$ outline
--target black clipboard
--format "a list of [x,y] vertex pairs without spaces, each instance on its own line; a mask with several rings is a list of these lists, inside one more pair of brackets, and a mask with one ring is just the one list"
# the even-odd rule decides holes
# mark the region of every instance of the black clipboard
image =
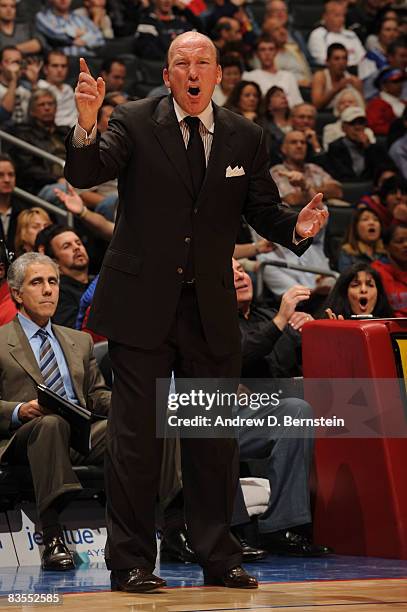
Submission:
[[86,456],[89,452],[91,448],[91,412],[85,408],[74,403],[60,396],[44,385],[37,385],[38,399],[39,404],[52,412],[61,416],[69,423],[71,431],[71,447],[81,454]]

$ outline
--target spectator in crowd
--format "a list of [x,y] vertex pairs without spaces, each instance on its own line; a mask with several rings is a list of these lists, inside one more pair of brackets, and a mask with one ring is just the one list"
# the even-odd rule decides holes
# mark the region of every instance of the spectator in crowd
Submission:
[[354,3],[349,3],[346,19],[346,23],[349,28],[358,35],[363,44],[364,44],[368,36],[376,31],[382,12],[386,5],[390,4],[392,0],[360,0]]
[[279,163],[281,156],[281,147],[285,134],[292,129],[290,111],[287,98],[283,89],[277,86],[273,86],[267,91],[264,101],[264,113],[260,121],[265,133],[271,164]]
[[[240,459],[248,462],[252,475],[270,480],[271,494],[267,510],[259,517],[260,544],[275,554],[310,557],[324,556],[332,552],[327,546],[313,544],[312,538],[309,484],[309,477],[313,453],[313,436],[285,437],[278,427],[269,429],[270,437],[259,437],[253,429],[242,426],[238,431]],[[287,324],[293,316],[298,303],[309,298],[310,291],[305,287],[295,285],[284,294],[279,310],[272,310],[253,304],[253,287],[249,277],[238,262],[233,261],[234,281],[239,312],[239,323],[242,339],[242,377],[259,379],[273,376],[273,357],[287,332]],[[277,409],[266,408],[268,414],[292,414],[301,417],[311,416],[311,408],[305,401],[295,398],[282,399]],[[243,416],[252,410],[239,407],[236,414]],[[295,313],[305,321],[311,317],[304,313]],[[255,417],[265,416],[260,408]],[[267,382],[259,386],[263,392]]]
[[276,183],[282,200],[286,203],[293,206],[304,206],[316,193],[323,192],[325,201],[331,198],[341,198],[343,194],[340,184],[328,174],[318,165],[311,163],[306,163],[307,143],[304,131],[292,130],[285,135],[281,150],[284,158],[284,162],[271,168],[271,175]]
[[[388,46],[387,55],[387,66],[390,68],[398,69],[405,73],[407,66],[407,39],[405,36],[401,36]],[[376,79],[379,75],[380,71],[376,70],[372,73],[368,72],[367,76],[362,74],[360,75],[363,80],[364,96],[367,101],[379,94],[376,84]],[[407,98],[407,83],[404,83],[402,98]],[[363,62],[362,67],[363,69],[364,64]]]
[[387,65],[387,55],[389,47],[398,37],[400,34],[400,30],[398,20],[394,18],[386,18],[380,23],[379,30],[377,35],[373,34],[369,35],[366,44],[367,53],[365,59],[363,60],[364,66],[364,74],[366,75],[376,70],[380,70]]
[[[65,156],[65,148],[64,141],[70,126],[57,126],[55,120],[57,105],[57,101],[53,91],[46,89],[37,89],[31,96],[29,107],[29,121],[16,126],[15,135],[33,145],[64,160]],[[53,201],[53,187],[47,188],[45,187],[58,183],[65,184],[62,165],[49,161],[15,146],[13,154],[16,162],[19,186],[31,192],[48,201]]]
[[289,43],[293,44],[297,47],[291,47],[291,49],[298,47],[303,55],[307,59],[308,65],[312,59],[309,53],[307,45],[301,32],[293,28],[290,24],[288,10],[285,0],[268,0],[266,3],[266,9],[264,21],[264,25],[269,18],[274,19],[278,21],[288,29]]
[[77,117],[77,113],[73,89],[66,81],[68,74],[69,67],[68,58],[62,51],[56,50],[48,52],[45,60],[43,70],[45,78],[38,81],[38,88],[52,91],[56,98],[57,104],[55,119],[56,126],[72,126],[76,123]]
[[321,311],[321,318],[338,319],[350,319],[352,315],[367,315],[371,314],[375,317],[381,318],[385,318],[394,316],[392,309],[387,298],[385,290],[380,276],[374,268],[379,264],[376,261],[371,268],[368,263],[360,262],[343,271],[338,278]]
[[212,32],[213,42],[221,54],[230,43],[239,43],[242,39],[241,29],[239,21],[232,17],[228,17],[224,16],[219,19]]
[[63,51],[67,56],[90,56],[95,55],[95,51],[104,45],[105,41],[101,31],[88,17],[77,14],[71,10],[71,0],[49,0],[49,8],[39,12],[36,17],[36,25],[37,29],[45,38],[50,47],[56,49]]
[[15,46],[21,53],[29,55],[41,53],[44,43],[44,39],[35,29],[29,21],[25,22],[16,22],[16,0],[0,0],[0,48],[11,46]]
[[338,95],[345,89],[352,89],[363,101],[363,86],[361,81],[347,70],[348,58],[348,52],[345,46],[340,43],[333,43],[327,48],[326,68],[320,70],[314,73],[312,81],[312,102],[318,110],[327,109],[333,109]]
[[250,49],[252,49],[260,32],[259,28],[250,9],[244,1],[240,2],[231,2],[231,0],[215,0],[213,7],[209,12],[205,21],[206,31],[211,34],[219,21],[225,17],[232,18],[238,22],[240,26],[240,37],[244,45]]
[[307,103],[303,103],[293,107],[291,111],[291,119],[292,129],[302,131],[305,135],[307,142],[307,161],[311,161],[318,158],[322,152],[322,146],[320,143],[316,130],[316,123],[317,109],[311,104]]
[[345,28],[345,21],[346,7],[344,3],[339,0],[329,0],[325,5],[322,20],[322,25],[313,30],[310,35],[308,42],[309,50],[314,61],[318,65],[325,65],[328,47],[333,43],[340,43],[345,46],[348,52],[348,64],[350,67],[357,66],[365,56],[366,52],[358,36],[352,31]]
[[386,294],[396,317],[407,317],[407,225],[393,225],[383,233],[383,241],[387,252],[388,258],[387,262],[377,261],[371,265],[380,274]]
[[365,130],[367,123],[365,111],[359,107],[348,107],[342,112],[341,117],[342,128],[345,136],[336,140],[329,145],[324,165],[327,171],[335,178],[340,181],[361,181],[373,179],[377,168],[387,159],[387,153],[383,146],[376,143],[371,143],[368,135]]
[[60,293],[58,305],[52,319],[54,323],[74,329],[79,307],[81,296],[88,287],[91,279],[88,273],[89,257],[85,247],[80,238],[70,226],[53,225],[46,228],[38,234],[35,244],[35,250],[49,256],[58,264],[61,275],[60,284]]
[[7,273],[10,263],[11,263],[8,250],[3,240],[0,237],[0,326],[6,325],[8,323],[13,320],[17,313],[16,307],[11,297],[7,280]]
[[384,259],[385,255],[385,250],[381,238],[382,228],[380,220],[374,211],[366,208],[358,208],[354,213],[343,244],[340,250],[338,258],[338,270],[341,272],[358,262],[362,262],[370,264],[377,259]]
[[395,223],[407,223],[407,181],[393,173],[383,180],[375,189],[373,193],[364,195],[359,202],[358,207],[368,209],[374,211],[380,220],[383,228],[387,229]]
[[0,104],[2,109],[11,115],[13,122],[17,124],[21,123],[27,119],[28,108],[31,92],[20,83],[20,79],[22,75],[22,69],[23,59],[22,52],[13,46],[3,47],[0,51]]
[[269,18],[263,22],[263,33],[269,36],[272,41],[276,44],[277,50],[275,61],[275,65],[278,70],[282,70],[290,72],[295,75],[298,85],[304,87],[309,87],[311,83],[311,71],[306,58],[297,43],[289,40],[289,34],[286,25],[282,24],[280,20]]
[[387,67],[381,71],[375,81],[375,85],[380,92],[378,96],[369,101],[366,108],[366,112],[368,123],[376,135],[387,135],[391,125],[396,119],[401,117],[405,109],[405,103],[402,97],[403,85],[406,79],[405,72],[397,69]]
[[190,20],[193,19],[193,15],[187,8],[181,15],[175,15],[173,10],[174,4],[174,0],[153,0],[152,11],[144,14],[140,21],[135,32],[135,53],[140,57],[153,60],[164,60],[170,44],[175,37],[182,33],[196,29]]
[[[354,89],[344,88],[336,97],[333,109],[334,116],[339,118],[336,122],[325,125],[323,131],[323,148],[326,150],[331,143],[345,135],[343,131],[340,116],[345,109],[351,107],[359,107],[364,109],[365,105],[362,97]],[[365,127],[365,132],[372,143],[376,142],[376,140],[373,132],[369,127]]]
[[237,83],[241,80],[243,69],[241,60],[233,55],[226,55],[221,58],[222,75],[222,79],[220,83],[216,85],[212,99],[218,106],[223,106]]
[[13,194],[16,183],[16,176],[14,162],[7,154],[0,154],[0,240],[3,240],[8,250],[14,252],[15,248],[15,236],[18,216],[23,208],[22,204]]
[[[82,191],[80,196],[76,194],[72,187],[67,184],[60,187],[53,186],[53,190],[57,198],[86,225],[98,236],[106,240],[110,241],[113,231],[117,200],[118,200],[118,184],[117,179],[113,179],[88,190]],[[114,109],[114,106],[104,103],[98,111],[97,128],[102,135],[107,129],[109,119]],[[95,213],[92,212],[88,209],[94,209]]]
[[[275,243],[272,252],[258,255],[258,261],[270,263],[276,262],[278,267],[269,265],[264,268],[264,283],[271,292],[280,297],[295,284],[304,286],[310,289],[310,297],[308,301],[301,305],[301,309],[310,314],[316,313],[333,285],[335,273],[330,269],[328,259],[325,255],[323,247],[325,231],[313,241],[313,243],[301,257],[295,255],[287,249]],[[308,272],[281,267],[278,264],[293,264],[302,268],[317,268],[324,272],[318,275]],[[325,271],[331,274],[332,276],[325,274]]]
[[114,34],[110,17],[107,12],[106,7],[106,0],[83,0],[83,6],[74,10],[74,14],[84,17],[92,21],[95,27],[99,29],[104,39],[107,40],[114,38]]
[[243,116],[251,121],[259,122],[260,114],[260,107],[262,99],[260,88],[256,82],[242,80],[236,84],[224,106],[229,109]]
[[70,448],[70,426],[63,417],[45,410],[39,403],[37,397],[37,384],[45,384],[57,393],[75,403],[87,407],[92,413],[108,416],[111,394],[104,381],[93,355],[93,344],[89,335],[50,324],[58,302],[59,284],[59,270],[51,259],[37,253],[27,253],[13,262],[8,271],[8,280],[13,299],[18,309],[18,317],[0,330],[0,389],[2,418],[0,428],[1,462],[11,465],[28,465],[33,480],[38,516],[43,533],[44,547],[42,554],[42,569],[47,570],[69,570],[75,568],[73,556],[65,544],[59,514],[82,489],[71,464],[102,465],[105,445],[106,419],[91,423],[91,450],[86,457]]
[[402,118],[399,121],[399,130],[397,134],[395,132],[395,122],[394,122],[388,135],[387,145],[390,145],[389,152],[389,156],[394,162],[404,179],[407,179],[407,107],[403,112]]
[[52,222],[48,214],[43,208],[37,207],[33,207],[21,211],[17,219],[17,225],[15,235],[15,253],[17,257],[26,252],[30,252],[34,251],[35,242],[38,233],[50,225]]
[[276,44],[267,36],[260,36],[257,42],[256,53],[262,68],[244,72],[242,78],[246,80],[256,82],[259,86],[264,96],[272,86],[276,85],[284,89],[291,107],[302,102],[303,100],[301,95],[294,75],[289,72],[282,70],[278,70],[275,65],[275,60],[277,52]]
[[124,90],[127,73],[126,65],[120,58],[108,58],[102,63],[100,76],[104,79],[106,86],[106,93],[114,92],[122,92],[125,96],[127,95]]
[[109,15],[111,19],[115,37],[133,36],[142,14],[147,5],[147,1],[133,0],[109,0],[108,4],[109,10]]

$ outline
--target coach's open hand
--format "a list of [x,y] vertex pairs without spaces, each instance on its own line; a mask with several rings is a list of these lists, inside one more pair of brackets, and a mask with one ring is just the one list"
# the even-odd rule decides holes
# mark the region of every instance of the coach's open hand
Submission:
[[322,208],[323,193],[317,193],[313,198],[299,213],[295,230],[296,234],[304,238],[314,237],[326,223],[329,215],[327,211]]
[[92,76],[85,60],[86,59],[80,58],[80,72],[77,85],[75,91],[75,98],[78,111],[78,124],[89,133],[91,131],[97,120],[98,111],[103,102],[105,94],[105,81],[99,76],[96,81]]

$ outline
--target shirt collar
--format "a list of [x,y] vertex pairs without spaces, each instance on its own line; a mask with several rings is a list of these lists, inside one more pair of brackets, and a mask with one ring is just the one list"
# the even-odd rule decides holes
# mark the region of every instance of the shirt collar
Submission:
[[55,334],[53,334],[51,325],[51,321],[49,320],[46,326],[42,328],[33,321],[21,313],[19,312],[17,316],[20,323],[28,339],[31,340],[35,335],[39,329],[44,329],[53,339]]
[[[201,121],[205,127],[208,132],[213,133],[214,129],[214,114],[212,105],[211,101],[206,108],[197,116]],[[174,98],[173,100],[175,113],[179,124],[185,117],[189,116],[178,104]]]

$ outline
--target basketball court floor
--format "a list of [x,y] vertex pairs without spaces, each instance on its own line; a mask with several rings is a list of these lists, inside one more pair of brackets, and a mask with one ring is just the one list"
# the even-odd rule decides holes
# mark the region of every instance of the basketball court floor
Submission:
[[[161,564],[160,575],[168,581],[168,588],[151,594],[136,594],[114,593],[110,591],[109,574],[104,565],[83,565],[73,572],[42,572],[39,567],[1,568],[0,573],[0,610],[31,610],[35,609],[54,610],[61,612],[103,611],[150,612],[275,612],[386,612],[407,611],[407,561],[374,558],[335,556],[323,559],[294,559],[272,556],[261,562],[247,566],[262,584],[258,590],[241,590],[202,586],[202,573],[197,565]],[[59,598],[59,604],[40,605],[39,596],[37,605],[19,603],[16,596],[32,594],[38,595],[47,593]],[[14,602],[8,600],[9,593],[14,594]]]

